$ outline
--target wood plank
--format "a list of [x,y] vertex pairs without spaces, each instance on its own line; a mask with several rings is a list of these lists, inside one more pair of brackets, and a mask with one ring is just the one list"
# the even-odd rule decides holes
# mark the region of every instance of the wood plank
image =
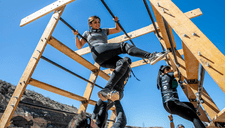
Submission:
[[[110,118],[110,120],[115,120],[117,116],[116,115],[116,110],[112,111]],[[111,128],[115,122],[116,121],[112,122],[114,121],[109,121],[108,128]]]
[[[52,36],[48,43],[52,46],[60,51],[66,55],[79,63],[85,67],[92,71],[99,70],[99,68],[95,66],[91,63],[79,55],[68,47],[53,37]],[[102,71],[100,69],[99,73],[99,77],[100,76],[105,79],[107,80],[109,79],[109,75],[108,75]]]
[[88,100],[86,98],[75,94],[61,89],[51,85],[45,83],[31,78],[30,81],[30,83],[29,84],[34,86],[48,91],[51,92],[67,97],[78,101],[84,101]]
[[199,73],[199,63],[198,61],[191,52],[182,41],[183,51],[184,49],[184,55],[186,67],[187,76],[188,78],[186,79],[198,79]]
[[213,122],[221,122],[225,123],[225,108],[219,112],[213,119]]
[[[129,33],[128,34],[128,35],[132,35],[131,38],[131,39],[147,34],[153,32],[155,32],[155,30],[152,24],[150,25],[149,25],[140,29],[138,29]],[[120,36],[119,36],[108,40],[108,43],[119,43],[129,40],[128,37],[127,39],[125,34]],[[193,10],[185,13],[185,14],[188,18],[192,18],[202,15],[202,13],[200,9],[199,8],[194,10]],[[76,51],[75,52],[80,55],[82,56],[83,55],[87,54],[91,52],[89,47],[85,47],[85,48],[80,49]],[[156,26],[158,26],[157,22],[156,24],[155,22]]]
[[[78,101],[84,101],[88,100],[86,98],[75,94],[61,89],[45,83],[39,81],[31,78],[30,81],[30,83],[29,84],[42,89],[58,94]],[[96,101],[89,99],[88,102],[88,104],[95,105],[96,103]],[[109,110],[115,110],[115,107],[113,107]]]
[[[185,15],[182,12],[172,1],[168,0],[150,0],[151,3],[157,10],[166,20],[173,29],[185,44],[190,51],[192,52],[195,57],[201,64],[214,80],[222,90],[225,93],[225,63],[225,57],[211,41],[206,37],[190,19]],[[166,9],[166,13],[163,12],[162,7]],[[197,33],[197,36],[191,34]],[[199,52],[201,52],[201,56],[198,55]],[[160,5],[160,7],[158,7],[158,6],[158,1]],[[184,36],[185,33],[188,36]],[[209,65],[211,66],[207,66],[207,62]],[[172,15],[168,15],[168,13],[170,14]]]
[[[185,62],[186,66],[187,79],[189,80],[190,79],[198,79],[199,73],[199,63],[198,61],[191,52],[186,46],[183,42],[182,42],[184,53]],[[203,87],[202,98],[204,101],[204,103],[201,103],[201,104],[211,119],[213,119],[210,117],[214,117],[219,111],[218,107],[216,105],[208,94],[204,88]],[[189,85],[192,90],[195,94],[198,92],[198,84],[191,84]]]
[[[83,96],[84,97],[88,100],[90,99],[94,86],[95,85],[93,85],[89,83],[88,83],[86,87],[86,89]],[[90,76],[89,81],[93,81],[91,82],[95,83],[98,76],[99,70],[100,70],[100,66],[96,63],[94,65],[99,69],[95,72],[92,72]],[[78,113],[82,113],[80,112],[84,111],[82,112],[86,111],[88,104],[89,103],[81,103],[80,107],[79,108]]]
[[171,48],[169,41],[169,38],[167,34],[166,28],[164,24],[163,18],[155,8],[156,7],[152,6],[153,11],[158,25],[160,30],[161,36],[163,38],[164,42],[167,42],[163,44],[165,44],[165,49],[167,49]]
[[[204,102],[202,103],[201,104],[206,112],[210,118],[211,120],[220,112],[218,108],[209,95],[203,87],[202,95],[201,96]],[[198,91],[198,84],[189,84],[189,86],[192,90],[195,95]]]
[[37,19],[39,19],[39,18],[48,14],[54,11],[55,10],[57,10],[62,7],[76,0],[57,0],[57,1],[37,11],[22,19],[20,25],[21,27],[34,21]]
[[[7,127],[12,116],[26,88],[27,84],[28,84],[32,74],[35,69],[38,62],[47,44],[47,40],[50,38],[53,31],[58,21],[58,20],[62,13],[65,7],[63,7],[53,14],[42,36],[29,62],[18,84],[12,96],[2,117],[1,118],[0,123],[0,127],[3,128]],[[55,19],[56,17],[57,19],[57,20]]]
[[[188,81],[190,79],[197,79],[198,81],[199,69],[199,63],[198,61],[191,52],[186,46],[182,41],[182,43],[184,51],[184,55],[186,67],[187,77]],[[209,116],[209,117],[213,117],[215,115],[219,112],[219,110],[216,105],[208,94],[204,88],[203,89],[203,93],[202,98],[204,101],[204,103],[201,103],[201,104]],[[195,94],[198,92],[198,84],[191,84],[189,85],[192,90]]]

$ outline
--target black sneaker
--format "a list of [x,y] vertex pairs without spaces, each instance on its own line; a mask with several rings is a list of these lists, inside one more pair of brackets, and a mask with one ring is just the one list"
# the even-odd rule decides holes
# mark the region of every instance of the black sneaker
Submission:
[[169,52],[169,50],[166,50],[168,51],[158,53],[156,52],[152,53],[148,59],[149,59],[151,65],[153,65],[159,61],[166,56]]
[[[110,99],[108,97],[111,92],[111,90],[107,88],[103,88],[102,90],[98,92],[98,97],[103,101],[107,101],[105,100]],[[101,94],[101,95],[100,96],[100,94]],[[102,97],[103,97],[103,98],[102,99]]]

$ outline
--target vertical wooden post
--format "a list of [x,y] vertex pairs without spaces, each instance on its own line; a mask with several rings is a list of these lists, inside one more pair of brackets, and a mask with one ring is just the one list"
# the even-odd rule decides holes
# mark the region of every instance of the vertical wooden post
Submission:
[[[198,81],[199,67],[199,63],[198,61],[187,47],[183,42],[182,42],[184,53],[185,62],[186,66],[187,79],[197,79]],[[204,107],[204,108],[208,115],[211,119],[212,120],[219,111],[219,110],[216,105],[208,94],[204,88],[203,87],[202,98],[204,102],[200,104]],[[189,84],[190,89],[191,88],[195,95],[198,91],[198,83],[194,84]],[[195,104],[196,106],[196,103]]]
[[55,11],[50,20],[39,42],[24,72],[13,94],[2,117],[1,116],[0,127],[2,128],[6,128],[13,114],[16,109],[19,102],[28,84],[30,79],[43,52],[47,44],[47,42],[51,36],[52,33],[63,11],[65,7],[65,6],[63,7],[57,11]]
[[[88,83],[85,91],[83,97],[86,98],[87,102],[82,102],[78,111],[79,114],[81,111],[86,111],[88,104],[88,100],[89,102],[94,86],[95,85],[93,85],[89,83]],[[94,64],[97,68],[98,66],[98,70],[94,71],[93,70],[90,76],[89,81],[93,81],[91,82],[95,83],[98,76],[99,70],[100,70],[100,66],[96,63]]]

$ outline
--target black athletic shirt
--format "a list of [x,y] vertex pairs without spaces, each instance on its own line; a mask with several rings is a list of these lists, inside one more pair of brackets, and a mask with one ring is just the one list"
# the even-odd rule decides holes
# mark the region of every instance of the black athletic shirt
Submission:
[[107,43],[107,37],[109,34],[109,30],[108,28],[105,28],[101,29],[97,29],[97,30],[95,29],[91,30],[91,34],[89,31],[85,31],[83,34],[83,37],[87,39],[87,40],[91,45],[90,47],[98,43]]
[[175,78],[174,76],[174,72],[169,72],[169,73],[162,75],[160,75],[161,91],[163,103],[170,101],[172,101],[179,100],[177,92],[177,89],[176,88],[172,88],[172,82]]

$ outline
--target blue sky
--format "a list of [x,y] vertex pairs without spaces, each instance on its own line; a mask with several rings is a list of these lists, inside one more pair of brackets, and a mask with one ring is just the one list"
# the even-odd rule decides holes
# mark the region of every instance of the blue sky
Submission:
[[[0,79],[11,83],[17,85],[43,32],[52,14],[51,13],[23,27],[19,26],[21,19],[46,6],[56,1],[53,0],[40,0],[36,1],[32,0],[0,0],[0,40]],[[125,88],[124,97],[121,101],[127,117],[128,125],[135,126],[158,126],[169,127],[168,113],[163,109],[160,92],[156,87],[156,80],[158,68],[166,62],[162,61],[153,66],[147,65],[141,66],[133,69],[135,75],[142,81],[138,81],[132,76],[129,80]],[[172,0],[184,13],[197,8],[200,8],[204,15],[191,19],[199,28],[214,44],[224,55],[225,53],[225,46],[223,38],[224,36],[223,32],[225,28],[224,20],[225,8],[223,7],[225,1],[221,0],[214,1],[212,0]],[[65,8],[62,17],[81,33],[88,29],[87,18],[93,15],[98,15],[101,19],[101,24],[102,28],[110,28],[115,26],[111,16],[104,7],[100,0],[76,0]],[[121,24],[128,33],[151,24],[151,22],[142,0],[104,0],[115,15],[118,16]],[[56,67],[41,59],[31,77],[36,79],[82,96],[86,87],[87,83]],[[43,55],[48,58],[78,74],[88,79],[91,72],[87,69],[55,49],[48,44]],[[224,94],[210,76],[206,72],[204,83],[205,88],[220,110],[225,107],[224,98]],[[77,50],[74,39],[75,37],[69,28],[68,28],[60,21],[52,35],[73,50]],[[162,51],[158,40],[153,33],[152,33],[133,39],[137,47],[150,52],[158,51]],[[27,89],[38,92],[58,102],[75,106],[79,109],[80,102],[28,85]],[[182,123],[188,128],[193,127],[192,123],[174,115],[174,120],[175,124]],[[180,87],[178,87],[179,96],[181,101],[188,101]],[[103,86],[107,83],[102,77],[98,77],[96,84]],[[176,44],[178,49],[182,49],[181,41],[175,33]],[[94,88],[91,99],[97,100],[97,93],[100,89]],[[93,63],[94,63],[90,53],[82,57]],[[95,107],[89,104],[87,111],[91,113]],[[109,39],[123,34],[122,30],[120,33],[109,36]],[[132,61],[140,60],[141,58],[131,57]],[[151,6],[149,1],[146,2]],[[129,55],[121,55],[122,57]]]

